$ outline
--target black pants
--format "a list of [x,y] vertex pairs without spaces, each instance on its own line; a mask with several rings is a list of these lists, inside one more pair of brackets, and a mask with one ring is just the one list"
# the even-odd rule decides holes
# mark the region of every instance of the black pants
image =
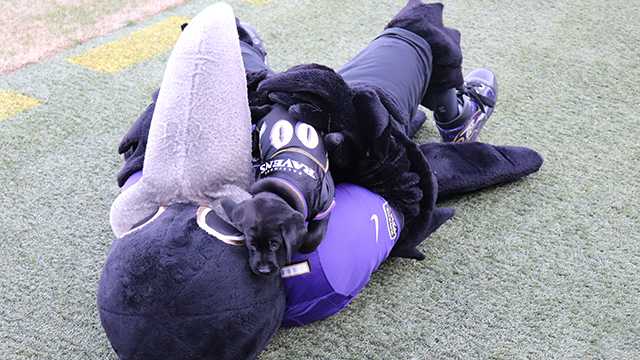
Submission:
[[[338,71],[349,85],[365,84],[385,90],[406,119],[418,119],[414,121],[424,121],[424,117],[417,117],[418,105],[430,103],[427,89],[432,73],[433,54],[429,43],[422,37],[410,31],[400,28],[389,28],[376,38],[364,49]],[[263,53],[251,45],[245,42],[241,42],[242,55],[246,72],[254,72],[264,70],[271,71],[265,63]],[[418,129],[421,124],[408,124],[407,128]],[[410,137],[413,131],[408,131]]]
[[389,28],[376,38],[364,49],[338,71],[339,73],[349,85],[355,85],[364,84],[384,90],[402,113],[402,118],[419,122],[419,124],[407,124],[407,132],[409,136],[413,135],[411,129],[417,130],[422,124],[424,117],[415,118],[419,106],[425,96],[432,71],[432,51],[428,43],[421,37],[407,30],[399,28]]

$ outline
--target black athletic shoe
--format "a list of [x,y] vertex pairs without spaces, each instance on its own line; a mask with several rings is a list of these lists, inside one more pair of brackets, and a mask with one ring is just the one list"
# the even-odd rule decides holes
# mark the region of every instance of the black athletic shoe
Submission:
[[463,89],[459,90],[458,95],[462,101],[463,105],[461,113],[449,123],[461,124],[450,129],[436,123],[437,127],[444,142],[471,142],[476,141],[482,128],[493,112],[497,98],[497,81],[494,73],[488,69],[480,68],[472,71],[465,77],[465,81]]
[[267,59],[266,60],[267,53],[263,41],[259,35],[256,29],[251,25],[243,21],[237,20],[237,29],[239,34],[240,40],[245,42],[251,45],[263,55],[266,65]]

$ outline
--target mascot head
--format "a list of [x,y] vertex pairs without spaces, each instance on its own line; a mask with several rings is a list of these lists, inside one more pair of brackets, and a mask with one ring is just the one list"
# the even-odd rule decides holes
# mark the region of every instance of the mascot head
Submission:
[[150,128],[142,177],[118,196],[111,209],[111,224],[116,237],[103,269],[98,290],[98,307],[105,332],[120,359],[252,359],[264,348],[279,326],[285,309],[284,291],[279,277],[264,278],[254,275],[248,265],[247,251],[242,242],[242,235],[225,226],[224,213],[219,202],[224,198],[241,201],[250,197],[247,190],[251,182],[251,128],[245,76],[233,11],[228,5],[221,3],[209,7],[196,16],[181,35],[168,61]]
[[264,347],[279,327],[285,308],[284,291],[279,277],[261,277],[253,274],[248,265],[245,245],[236,246],[212,236],[197,223],[198,206],[185,204],[171,206],[162,211],[155,219],[121,238],[115,240],[103,270],[98,291],[98,304],[102,324],[113,347],[120,359],[253,359]]

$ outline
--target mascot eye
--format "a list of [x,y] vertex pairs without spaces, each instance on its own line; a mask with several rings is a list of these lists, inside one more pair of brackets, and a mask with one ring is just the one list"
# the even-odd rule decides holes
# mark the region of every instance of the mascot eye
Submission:
[[288,144],[292,140],[294,130],[292,124],[285,120],[278,120],[274,125],[271,130],[270,135],[270,140],[273,147],[279,149]]
[[160,207],[159,207],[156,213],[150,217],[141,221],[133,226],[130,230],[123,234],[121,237],[123,237],[140,229],[149,224],[158,218],[166,209],[166,207],[162,206]]
[[303,145],[310,149],[313,149],[317,147],[319,143],[319,137],[315,129],[311,125],[304,123],[298,123],[296,127],[296,135]]
[[213,237],[229,245],[238,246],[244,246],[245,238],[241,232],[229,224],[217,215],[211,208],[205,207],[199,207],[197,211],[197,223],[200,228]]

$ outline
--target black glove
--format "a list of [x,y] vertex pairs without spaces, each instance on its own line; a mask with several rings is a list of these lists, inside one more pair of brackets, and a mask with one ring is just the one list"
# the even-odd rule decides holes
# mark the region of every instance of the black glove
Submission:
[[152,94],[152,103],[148,105],[144,112],[138,118],[121,141],[118,149],[118,153],[124,156],[125,163],[117,175],[118,186],[122,187],[130,176],[135,173],[142,170],[148,137],[152,118],[159,91],[159,89]]
[[267,78],[260,83],[258,91],[266,94],[271,101],[285,106],[294,117],[311,125],[318,131],[325,134],[330,132],[343,130],[346,126],[345,122],[351,121],[354,115],[351,89],[344,81],[341,76],[332,69],[318,64],[305,64],[295,66],[284,72]]

